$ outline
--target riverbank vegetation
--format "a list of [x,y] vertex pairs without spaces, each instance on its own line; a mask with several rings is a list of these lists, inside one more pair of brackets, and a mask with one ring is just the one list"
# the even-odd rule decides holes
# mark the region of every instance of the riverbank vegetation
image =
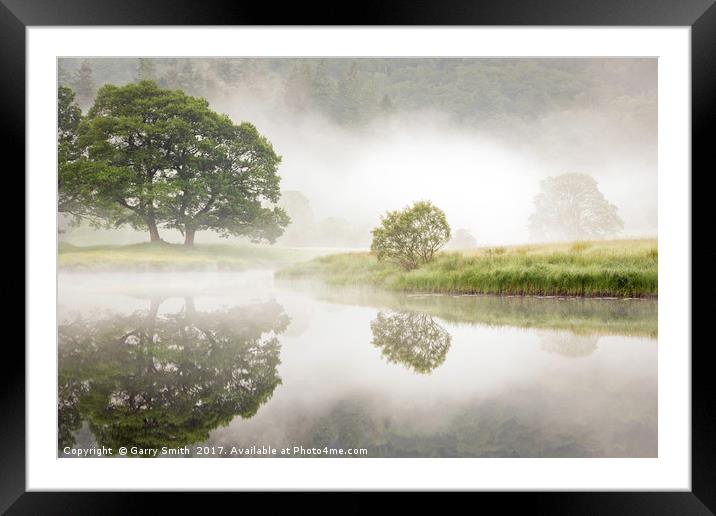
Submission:
[[434,293],[601,297],[656,297],[658,293],[658,253],[656,239],[585,241],[560,244],[528,245],[509,247],[488,247],[462,252],[442,252],[431,262],[409,271],[384,261],[380,262],[371,253],[351,253],[322,256],[308,262],[293,265],[277,272],[277,277],[284,279],[319,279],[335,286],[370,286],[396,291]]

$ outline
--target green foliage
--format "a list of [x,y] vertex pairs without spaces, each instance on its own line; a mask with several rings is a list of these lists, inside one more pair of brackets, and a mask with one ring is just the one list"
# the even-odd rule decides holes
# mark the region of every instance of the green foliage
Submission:
[[370,251],[375,252],[379,261],[386,260],[396,263],[406,270],[411,270],[432,260],[436,252],[450,240],[450,228],[447,222],[444,212],[427,201],[420,201],[401,211],[389,211],[381,220],[381,225],[372,230],[373,238]]
[[413,270],[402,269],[366,253],[343,254],[321,257],[307,263],[298,264],[279,272],[279,277],[294,279],[317,277],[336,285],[368,285],[400,291],[441,293],[562,296],[652,297],[658,294],[658,259],[653,250],[654,240],[595,242],[586,251],[576,252],[569,250],[570,244],[506,248],[501,255],[488,248],[474,253],[441,253],[433,261]]
[[75,94],[69,87],[62,86],[58,87],[58,148],[59,186],[58,212],[78,214],[82,212],[82,205],[63,185],[62,181],[67,175],[66,171],[68,166],[80,157],[77,145],[78,131],[82,116],[81,108],[75,101]]
[[547,178],[541,182],[541,192],[534,198],[535,210],[529,221],[529,229],[533,239],[556,240],[567,240],[607,238],[613,236],[623,229],[623,222],[617,212],[616,206],[608,202],[598,188],[595,180],[587,174],[564,174],[559,176]]
[[252,239],[274,241],[288,222],[286,214],[280,208],[264,206],[263,202],[276,203],[280,195],[277,167],[280,162],[271,145],[250,123],[236,125],[226,116],[212,112],[206,100],[189,96],[180,91],[159,88],[153,81],[121,86],[105,85],[99,91],[95,102],[79,129],[78,143],[83,156],[73,166],[60,170],[63,194],[78,199],[102,215],[109,225],[129,224],[136,229],[149,229],[152,241],[159,240],[158,226],[162,224],[179,229],[187,235],[187,244],[193,244],[194,232],[201,230],[212,230],[224,235],[247,236]]
[[380,349],[384,358],[391,363],[399,363],[420,374],[428,374],[444,362],[452,340],[450,334],[434,321],[430,315],[424,313],[403,311],[396,312],[388,311],[380,311],[376,317],[371,323],[371,329],[373,336],[373,345]]
[[[219,60],[200,58],[181,58],[178,67],[175,59],[151,58],[162,83],[171,88],[179,88],[190,94],[208,97],[215,94],[211,85],[234,88],[244,88],[285,107],[296,101],[345,126],[365,125],[380,116],[396,110],[406,111],[428,109],[446,113],[455,121],[474,126],[500,127],[507,123],[534,119],[550,111],[574,109],[606,99],[610,107],[624,113],[638,113],[639,119],[651,122],[656,112],[655,98],[656,66],[653,59],[633,59],[615,67],[612,60],[570,59],[412,58],[328,59],[324,58],[302,59],[300,73],[296,74],[296,59],[276,58],[223,58]],[[135,81],[138,59],[90,59],[97,82],[120,84]],[[76,59],[61,59],[60,73],[77,70],[82,62]],[[290,91],[296,87],[296,96]]]
[[177,314],[158,315],[159,302],[153,301],[149,311],[128,314],[104,314],[63,323],[58,326],[59,350],[58,448],[74,445],[74,432],[86,421],[99,446],[110,446],[116,451],[119,446],[176,447],[204,441],[215,427],[228,424],[235,416],[251,418],[281,382],[278,372],[280,344],[277,336],[286,329],[289,321],[281,306],[273,302],[236,307],[212,312],[196,312],[189,297],[183,311]]

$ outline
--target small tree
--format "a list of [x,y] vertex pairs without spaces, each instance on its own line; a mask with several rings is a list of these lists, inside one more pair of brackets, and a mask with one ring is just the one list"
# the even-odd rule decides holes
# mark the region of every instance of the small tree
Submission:
[[389,211],[381,220],[381,225],[372,230],[373,238],[371,250],[377,254],[378,260],[387,260],[396,263],[406,270],[411,270],[416,268],[421,264],[430,262],[434,257],[435,253],[450,240],[451,232],[444,212],[427,201],[420,201],[401,211]]

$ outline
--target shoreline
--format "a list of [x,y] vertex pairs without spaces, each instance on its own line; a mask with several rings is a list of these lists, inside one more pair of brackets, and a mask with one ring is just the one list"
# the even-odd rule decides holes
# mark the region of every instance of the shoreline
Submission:
[[292,265],[276,272],[277,280],[296,280],[315,279],[336,287],[361,287],[368,286],[395,292],[418,294],[473,295],[556,298],[658,299],[658,253],[656,239],[640,239],[565,243],[478,249],[465,252],[442,252],[432,261],[408,272],[390,263],[380,262],[371,253],[347,253],[318,257],[310,261]]

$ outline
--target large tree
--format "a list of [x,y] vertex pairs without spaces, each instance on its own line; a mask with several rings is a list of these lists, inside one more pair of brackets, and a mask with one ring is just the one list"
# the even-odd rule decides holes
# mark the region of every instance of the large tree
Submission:
[[151,241],[160,241],[159,225],[181,229],[187,244],[192,246],[196,230],[210,229],[225,235],[246,235],[254,239],[275,240],[289,220],[281,209],[272,206],[280,195],[277,167],[280,160],[267,140],[250,124],[235,125],[230,119],[211,110],[206,100],[189,96],[178,90],[165,90],[149,80],[120,87],[105,84],[99,91],[96,100],[79,129],[78,143],[83,157],[62,173],[61,182],[67,193],[100,211],[108,222],[115,226],[128,224],[137,229],[148,229]]
[[619,216],[615,205],[609,203],[597,186],[597,182],[590,176],[586,174],[571,173],[548,178],[541,182],[541,191],[534,199],[535,211],[529,218],[529,230],[533,239],[558,240],[599,239],[613,236],[623,229],[623,222]]
[[280,158],[276,155],[269,141],[259,133],[253,125],[245,122],[237,126],[225,118],[203,113],[207,119],[193,121],[192,130],[196,138],[189,146],[181,150],[175,166],[176,173],[170,182],[178,189],[177,195],[165,200],[168,217],[167,226],[179,229],[185,236],[185,245],[193,245],[195,232],[201,230],[212,230],[223,236],[245,236],[254,241],[266,240],[273,243],[283,232],[290,219],[282,209],[271,205],[279,201],[280,194],[280,177],[276,174]]

